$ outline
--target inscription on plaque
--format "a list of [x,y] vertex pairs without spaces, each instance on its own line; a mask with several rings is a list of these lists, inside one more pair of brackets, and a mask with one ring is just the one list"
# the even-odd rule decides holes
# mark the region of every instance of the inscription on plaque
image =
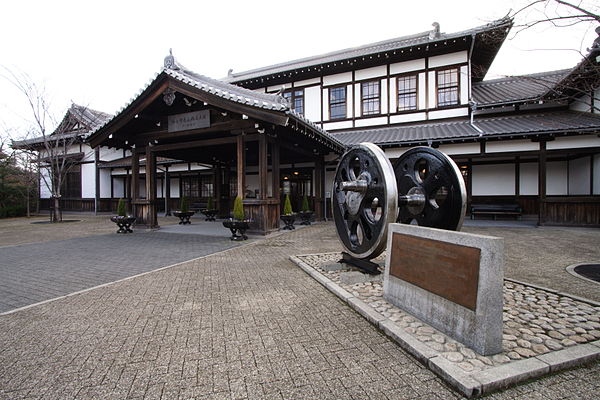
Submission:
[[476,307],[481,249],[428,239],[394,232],[392,236],[392,243],[389,274],[474,311]]
[[174,132],[197,129],[210,127],[210,114],[209,110],[199,110],[201,111],[192,112],[188,113],[178,114],[168,116],[168,132]]

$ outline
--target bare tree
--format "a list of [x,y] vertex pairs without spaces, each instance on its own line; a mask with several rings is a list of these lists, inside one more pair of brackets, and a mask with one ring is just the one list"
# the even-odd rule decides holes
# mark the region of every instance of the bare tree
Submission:
[[581,24],[595,23],[600,24],[600,8],[597,2],[572,1],[556,0],[536,0],[525,2],[524,6],[509,15],[518,22],[513,26],[517,29],[513,32],[515,35],[522,31],[541,24],[551,24],[556,27],[566,27]]
[[13,143],[13,148],[25,149],[24,158],[28,163],[35,161],[40,172],[39,176],[51,194],[52,203],[51,222],[62,222],[62,215],[60,201],[67,176],[74,166],[79,164],[81,153],[74,154],[71,150],[73,146],[81,142],[83,136],[86,131],[83,127],[78,126],[78,121],[63,120],[54,131],[49,131],[48,125],[57,126],[56,121],[51,112],[45,89],[37,84],[25,73],[15,73],[5,68],[3,77],[9,81],[24,97],[31,112],[32,124],[27,135],[28,139]]

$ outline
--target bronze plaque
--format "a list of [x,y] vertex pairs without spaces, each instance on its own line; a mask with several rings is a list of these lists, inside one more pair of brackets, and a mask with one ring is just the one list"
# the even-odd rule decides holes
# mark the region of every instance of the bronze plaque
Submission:
[[392,236],[392,245],[390,259],[390,275],[394,276],[453,302],[475,311],[477,299],[477,295],[480,259],[480,249],[476,248],[407,235],[394,232]]

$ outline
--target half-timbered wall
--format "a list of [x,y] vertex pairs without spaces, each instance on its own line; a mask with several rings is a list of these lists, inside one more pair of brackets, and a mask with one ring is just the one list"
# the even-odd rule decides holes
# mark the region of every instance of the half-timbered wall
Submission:
[[[409,61],[381,65],[358,70],[272,86],[257,90],[273,94],[282,90],[304,89],[304,115],[312,122],[319,123],[327,131],[365,127],[467,116],[470,91],[470,75],[467,50],[454,53]],[[446,70],[451,68],[458,70],[457,104],[446,106],[438,106],[438,71]],[[407,76],[416,76],[416,109],[402,110],[398,108],[398,79]],[[374,83],[379,84],[379,112],[365,115],[362,105],[363,94],[363,84]],[[330,91],[339,88],[344,88],[346,98],[344,118],[333,118],[330,114]]]

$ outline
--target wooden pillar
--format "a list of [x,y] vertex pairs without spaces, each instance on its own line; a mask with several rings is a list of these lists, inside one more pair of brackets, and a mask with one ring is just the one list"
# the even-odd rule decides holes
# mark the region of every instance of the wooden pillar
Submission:
[[100,154],[100,149],[101,148],[97,147],[94,150],[94,154],[95,176],[95,205],[94,210],[95,214],[97,214],[99,206],[100,196],[100,172],[99,168]]
[[271,144],[271,153],[272,175],[272,197],[278,201],[280,200],[280,150],[278,142],[273,141]]
[[145,170],[146,180],[146,199],[147,203],[145,209],[145,219],[148,227],[153,228],[158,227],[157,219],[156,204],[156,155],[151,150],[151,146],[146,146],[146,166]]
[[546,148],[546,141],[540,141],[540,148],[538,170],[538,200],[539,204],[538,219],[538,225],[544,225],[545,221],[546,207],[545,200],[546,202],[546,163],[547,159]]
[[320,156],[315,159],[315,170],[314,177],[315,175],[314,192],[314,196],[315,202],[314,207],[315,215],[317,219],[323,219],[325,215],[324,192],[324,178],[325,170],[324,172],[325,165],[323,156]]
[[138,217],[137,206],[136,202],[139,200],[139,154],[134,147],[132,150],[132,162],[130,182],[130,190],[132,214],[133,216]]
[[264,200],[268,198],[267,182],[268,172],[267,147],[267,143],[265,135],[260,135],[258,143],[259,149],[259,199]]
[[169,216],[171,215],[170,202],[171,193],[170,186],[171,186],[170,177],[169,170],[168,172],[169,167],[170,166],[166,165],[164,174],[165,178],[165,216]]
[[245,146],[243,133],[236,137],[237,157],[237,163],[236,167],[237,171],[237,195],[243,199],[245,194]]

